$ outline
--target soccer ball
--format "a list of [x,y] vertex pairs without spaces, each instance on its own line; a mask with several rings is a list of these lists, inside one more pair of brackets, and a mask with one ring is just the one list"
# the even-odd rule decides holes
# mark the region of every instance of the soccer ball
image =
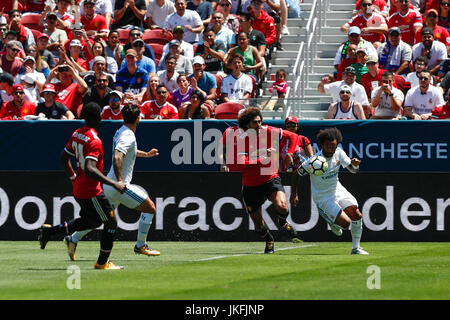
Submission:
[[308,166],[306,169],[310,174],[317,175],[321,175],[325,173],[328,169],[328,163],[326,159],[322,156],[313,156],[309,161]]

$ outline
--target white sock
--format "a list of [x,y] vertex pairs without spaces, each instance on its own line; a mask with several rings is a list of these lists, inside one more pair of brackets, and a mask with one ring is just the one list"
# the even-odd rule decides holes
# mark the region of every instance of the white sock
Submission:
[[139,222],[137,239],[136,246],[139,248],[145,245],[147,236],[154,216],[154,214],[148,213],[141,213],[141,216]]
[[354,221],[351,221],[351,229],[352,241],[353,249],[361,247],[360,246],[360,241],[362,234],[362,219]]
[[88,230],[78,231],[73,233],[71,237],[72,241],[72,242],[76,243],[80,240],[87,234],[91,231],[93,230],[91,229],[86,229]]

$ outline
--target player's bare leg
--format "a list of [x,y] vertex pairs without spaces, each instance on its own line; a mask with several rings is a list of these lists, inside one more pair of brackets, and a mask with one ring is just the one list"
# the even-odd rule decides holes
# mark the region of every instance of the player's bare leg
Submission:
[[274,253],[274,239],[263,219],[262,216],[261,207],[258,208],[258,209],[250,213],[249,214],[255,226],[255,227],[256,232],[260,235],[260,237],[265,239],[266,243],[265,252],[263,253]]
[[335,223],[345,229],[347,229],[351,224],[352,246],[352,254],[361,254],[365,255],[369,254],[360,247],[360,241],[362,234],[362,214],[356,206],[349,206],[342,211],[336,218]]
[[279,215],[278,218],[278,222],[281,227],[288,232],[292,242],[296,242],[297,243],[302,241],[298,237],[296,230],[286,220],[289,214],[289,210],[287,205],[287,201],[286,194],[282,191],[277,191],[271,194],[269,199],[273,204],[275,208]]
[[139,220],[137,241],[133,251],[137,254],[143,254],[149,256],[159,256],[160,252],[156,250],[152,250],[147,244],[146,241],[149,229],[150,229],[153,218],[156,212],[156,207],[153,201],[149,197],[135,209],[141,212],[141,216]]

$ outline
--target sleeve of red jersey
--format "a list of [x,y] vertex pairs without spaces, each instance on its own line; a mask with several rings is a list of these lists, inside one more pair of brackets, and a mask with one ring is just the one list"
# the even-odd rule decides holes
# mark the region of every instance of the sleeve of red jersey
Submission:
[[93,140],[92,140],[90,144],[89,144],[85,154],[85,159],[89,158],[98,161],[102,152],[102,143],[100,139],[95,139]]
[[296,148],[297,143],[297,139],[300,137],[298,135],[287,130],[282,130],[281,133],[281,137],[279,138],[284,138],[288,140],[289,142],[289,146],[287,152],[288,153],[293,154]]

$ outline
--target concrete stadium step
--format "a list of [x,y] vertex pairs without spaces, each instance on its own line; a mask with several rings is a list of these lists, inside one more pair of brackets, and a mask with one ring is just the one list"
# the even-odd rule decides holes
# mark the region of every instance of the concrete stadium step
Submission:
[[328,103],[316,102],[308,102],[304,103],[301,103],[301,110],[305,110],[320,111],[327,111],[329,106],[329,104]]
[[304,110],[300,110],[300,114],[299,118],[301,119],[308,120],[323,120],[326,115],[327,111],[322,111]]
[[347,19],[340,19],[330,18],[332,19],[327,19],[326,22],[325,26],[330,27],[338,27],[340,28],[346,21],[347,23]]
[[352,13],[348,11],[327,11],[325,15],[326,19],[340,19],[343,21],[342,24],[351,19],[352,15]]

